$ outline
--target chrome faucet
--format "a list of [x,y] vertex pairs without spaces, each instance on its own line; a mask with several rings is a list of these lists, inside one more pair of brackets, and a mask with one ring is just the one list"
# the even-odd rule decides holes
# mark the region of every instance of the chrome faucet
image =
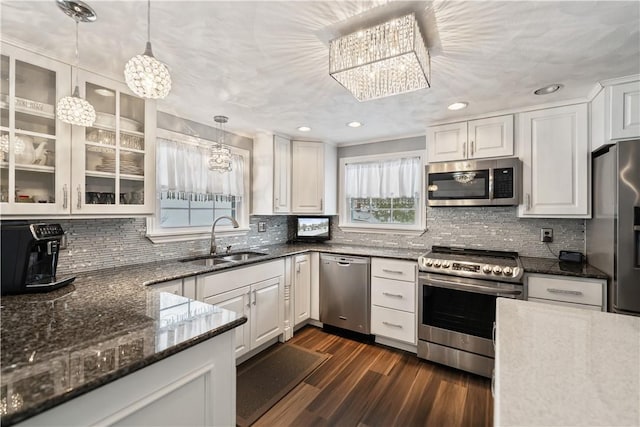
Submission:
[[222,219],[227,219],[231,221],[233,226],[233,228],[238,228],[239,226],[238,222],[232,217],[228,216],[220,216],[214,220],[211,231],[210,248],[210,255],[215,255],[217,251],[217,248],[215,240],[215,228],[218,221]]

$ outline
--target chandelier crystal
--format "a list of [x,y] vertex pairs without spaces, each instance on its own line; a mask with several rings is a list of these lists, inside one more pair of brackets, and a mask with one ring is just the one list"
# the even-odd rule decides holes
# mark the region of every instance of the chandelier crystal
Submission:
[[[10,139],[8,134],[5,134],[0,137],[0,161],[7,161],[7,155],[9,152]],[[24,152],[25,148],[25,142],[19,136],[14,136],[14,155],[20,155]]]
[[215,116],[214,120],[218,125],[218,132],[217,141],[210,147],[209,151],[208,166],[209,170],[224,173],[232,170],[231,157],[231,151],[224,143],[225,133],[223,128],[224,124],[228,122],[228,117],[224,116]]
[[129,88],[139,97],[150,99],[163,99],[167,96],[171,89],[171,78],[167,66],[154,57],[150,40],[150,0],[148,0],[147,28],[148,32],[148,36],[146,46],[144,53],[133,57],[126,63],[124,72],[125,80]]
[[[58,119],[65,123],[73,125],[89,127],[93,125],[96,119],[96,113],[94,107],[87,101],[80,97],[78,83],[78,73],[76,72],[76,84],[72,96],[67,96],[62,98],[57,102],[56,109],[56,115]],[[97,19],[94,11],[87,5],[79,1],[71,2],[58,0],[58,4],[65,14],[71,17],[75,20],[76,26],[75,38],[76,43],[75,47],[76,71],[79,67],[78,28],[80,21],[85,22],[93,22]]]
[[414,13],[402,17],[392,19],[379,25],[355,32],[330,41],[329,71],[331,76],[354,95],[360,102],[409,92],[430,87],[430,58]]

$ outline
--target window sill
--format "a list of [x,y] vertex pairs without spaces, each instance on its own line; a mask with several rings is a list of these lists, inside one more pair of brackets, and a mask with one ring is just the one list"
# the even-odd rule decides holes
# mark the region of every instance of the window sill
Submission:
[[[155,244],[187,241],[209,239],[211,238],[211,230],[200,229],[190,230],[180,229],[182,230],[160,231],[147,232],[146,237]],[[224,236],[228,237],[239,236],[245,236],[250,230],[250,228],[224,229],[216,229],[216,236]]]
[[427,232],[424,228],[404,228],[382,227],[368,227],[358,226],[339,224],[338,226],[340,230],[349,233],[361,233],[384,234],[396,234],[403,235],[420,236]]

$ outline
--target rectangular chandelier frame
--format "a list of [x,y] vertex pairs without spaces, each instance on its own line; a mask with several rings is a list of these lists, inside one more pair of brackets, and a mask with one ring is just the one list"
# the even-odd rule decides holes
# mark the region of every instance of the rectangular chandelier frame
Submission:
[[357,31],[330,41],[329,70],[331,76],[354,95],[360,102],[414,91],[430,87],[430,57],[416,19],[415,12],[369,28]]

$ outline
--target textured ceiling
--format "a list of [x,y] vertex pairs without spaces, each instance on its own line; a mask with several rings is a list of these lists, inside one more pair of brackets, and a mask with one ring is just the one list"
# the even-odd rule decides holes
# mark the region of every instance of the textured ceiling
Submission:
[[[446,2],[324,1],[303,2],[187,1],[152,1],[152,40],[155,56],[169,65],[173,79],[173,91],[157,105],[160,110],[213,126],[216,113],[231,117],[227,129],[251,136],[258,130],[337,143],[360,142],[423,134],[428,123],[505,109],[584,97],[598,80],[640,73],[640,2],[537,1],[533,2],[455,1]],[[328,75],[328,40],[376,17],[407,9],[419,11],[432,57],[432,88],[413,93],[360,103]],[[80,25],[81,67],[123,80],[121,72],[128,58],[143,51],[146,38],[146,1],[94,1],[87,2],[97,11],[98,22]],[[14,41],[66,62],[73,62],[74,23],[58,9],[54,1],[1,1],[1,39]],[[566,85],[560,92],[544,97],[533,96],[533,89],[556,82]],[[470,103],[462,112],[449,112],[445,106],[460,99]],[[352,119],[366,124],[357,130],[344,125]],[[300,133],[296,128],[301,125],[312,126],[312,132]]]

